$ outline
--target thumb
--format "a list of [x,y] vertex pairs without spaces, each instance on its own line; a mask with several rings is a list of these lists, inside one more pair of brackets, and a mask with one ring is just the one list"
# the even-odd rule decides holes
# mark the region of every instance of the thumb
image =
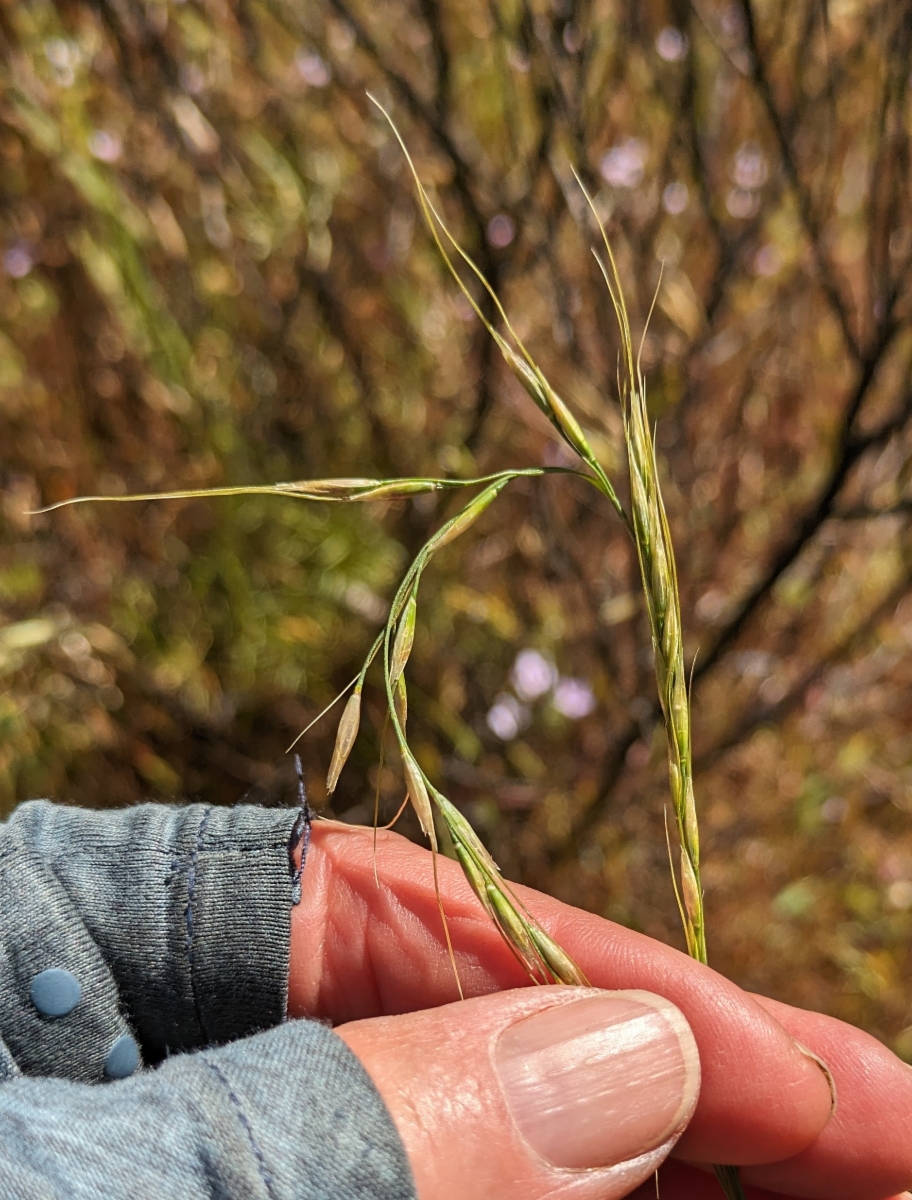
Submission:
[[399,1016],[372,1018],[340,1026],[336,1031],[360,1058],[388,1106],[410,1158],[420,1200],[557,1200],[612,1200],[624,1196],[652,1174],[674,1146],[693,1112],[699,1092],[700,1070],[697,1046],[685,1018],[672,1003],[648,992],[542,987],[498,993]]

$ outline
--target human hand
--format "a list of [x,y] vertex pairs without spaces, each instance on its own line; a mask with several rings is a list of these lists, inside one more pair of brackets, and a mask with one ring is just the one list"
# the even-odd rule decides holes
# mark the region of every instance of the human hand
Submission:
[[[654,1181],[643,1184],[670,1152],[691,1164],[730,1163],[740,1166],[751,1198],[817,1197],[821,1200],[887,1200],[912,1183],[912,1071],[873,1038],[836,1020],[748,995],[720,976],[667,946],[522,887],[515,889],[537,918],[577,960],[596,989],[622,989],[626,995],[567,988],[532,988],[480,908],[455,863],[439,860],[440,887],[466,1001],[460,1002],[444,940],[428,852],[391,833],[378,835],[375,882],[371,831],[320,821],[314,825],[302,903],[292,915],[289,1015],[328,1018],[367,1068],[388,1106],[410,1157],[420,1200],[536,1200],[550,1197],[595,1200],[654,1195]],[[670,1162],[660,1173],[662,1200],[693,1200],[721,1196],[718,1186],[701,1168]],[[839,1093],[835,1114],[826,1075],[797,1042],[825,1061]],[[587,1066],[572,1061],[587,1030]]]

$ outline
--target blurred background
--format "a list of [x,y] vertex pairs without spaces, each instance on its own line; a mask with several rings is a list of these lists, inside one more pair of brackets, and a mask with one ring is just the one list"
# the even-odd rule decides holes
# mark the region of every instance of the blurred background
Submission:
[[[482,473],[507,466],[563,465],[566,452],[510,375],[435,255],[398,149],[364,90],[388,104],[449,219],[507,304],[518,328],[623,487],[614,322],[592,257],[571,166],[587,180],[613,237],[637,333],[665,268],[643,354],[681,582],[693,700],[711,962],[744,986],[859,1023],[912,1060],[909,976],[912,923],[912,357],[911,22],[890,0],[312,0],[33,1],[0,7],[0,500],[0,804],[42,795],[96,807],[176,797],[291,805],[296,797],[287,744],[357,671],[409,559],[453,508],[453,499],[327,507],[274,497],[77,507],[38,517],[29,510],[67,497],[340,476]],[[422,765],[474,822],[508,875],[680,946],[662,826],[668,785],[648,636],[631,545],[597,494],[572,480],[517,483],[426,573],[410,682],[410,728]],[[373,680],[360,738],[329,809],[344,821],[371,822],[375,787],[388,817],[403,794],[394,763],[377,774],[384,697]],[[311,798],[322,805],[336,718],[323,720],[301,743]]]

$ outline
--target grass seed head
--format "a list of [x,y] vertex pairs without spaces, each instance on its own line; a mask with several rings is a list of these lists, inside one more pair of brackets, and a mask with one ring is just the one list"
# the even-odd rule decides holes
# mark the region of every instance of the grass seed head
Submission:
[[580,425],[567,406],[538,368],[531,365],[498,336],[497,340],[503,356],[514,375],[537,406],[549,419],[568,444],[588,463],[594,463],[595,457]]
[[631,493],[631,529],[635,541],[654,652],[656,682],[665,723],[668,746],[669,777],[680,848],[680,903],[689,953],[703,963],[707,961],[702,892],[700,882],[696,808],[693,794],[689,707],[684,666],[680,602],[672,540],[663,501],[643,379],[633,347],[631,328],[616,262],[605,228],[590,195],[577,175],[578,182],[601,235],[607,262],[595,254],[614,308],[621,337],[621,371],[619,384]]
[[333,753],[326,784],[328,794],[332,794],[335,788],[342,770],[349,756],[359,731],[361,708],[361,690],[358,686],[347,702],[340,719]]
[[279,490],[300,493],[315,496],[336,496],[347,497],[349,494],[386,485],[386,481],[364,478],[336,478],[332,479],[286,482],[275,485]]
[[509,482],[509,478],[503,478],[496,481],[477,496],[454,518],[440,529],[428,543],[427,548],[429,554],[435,553],[463,534],[482,514]]
[[520,356],[498,335],[496,339],[505,361],[521,385],[536,405],[549,419],[554,420],[549,398],[538,374],[534,372],[527,362]]
[[[489,916],[493,916],[492,907],[487,895],[487,886],[485,876],[467,846],[457,838],[453,837],[454,851],[465,875],[476,896]],[[452,835],[452,827],[448,826]]]
[[[694,931],[700,930],[703,920],[702,909],[702,897],[696,871],[686,847],[682,845],[680,853],[680,866],[682,897],[687,918]],[[691,935],[688,930],[688,941]]]
[[554,423],[570,446],[588,463],[594,463],[595,457],[579,423],[565,403],[555,391],[546,382],[546,391],[553,414]]
[[399,622],[390,661],[390,673],[391,681],[394,686],[398,683],[402,676],[413,646],[416,625],[417,609],[417,603],[415,593],[416,588],[413,587]]
[[534,925],[528,930],[539,954],[556,982],[572,986],[589,986],[589,982],[583,972],[570,956],[539,926]]
[[437,843],[430,797],[420,768],[407,746],[403,751],[403,764],[409,798],[415,810],[422,832],[430,839],[432,846],[436,851]]
[[528,964],[534,969],[534,944],[529,932],[528,923],[517,909],[501,886],[499,880],[488,879],[486,889],[489,904],[503,935],[524,962]]

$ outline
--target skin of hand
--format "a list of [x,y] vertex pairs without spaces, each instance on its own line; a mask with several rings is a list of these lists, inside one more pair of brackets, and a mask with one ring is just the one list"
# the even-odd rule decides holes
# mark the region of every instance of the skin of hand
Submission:
[[745,992],[671,947],[517,885],[516,895],[583,968],[593,988],[533,987],[484,914],[455,862],[438,860],[440,889],[465,998],[460,1000],[443,933],[429,853],[393,833],[379,833],[375,858],[372,831],[321,821],[314,823],[301,904],[292,911],[288,1015],[327,1019],[363,1062],[391,1112],[410,1158],[420,1200],[539,1200],[609,1200],[655,1196],[654,1171],[674,1151],[659,1174],[662,1200],[708,1200],[722,1195],[706,1164],[739,1164],[749,1200],[912,1200],[902,1189],[912,1185],[912,1070],[869,1035],[843,1023]]

